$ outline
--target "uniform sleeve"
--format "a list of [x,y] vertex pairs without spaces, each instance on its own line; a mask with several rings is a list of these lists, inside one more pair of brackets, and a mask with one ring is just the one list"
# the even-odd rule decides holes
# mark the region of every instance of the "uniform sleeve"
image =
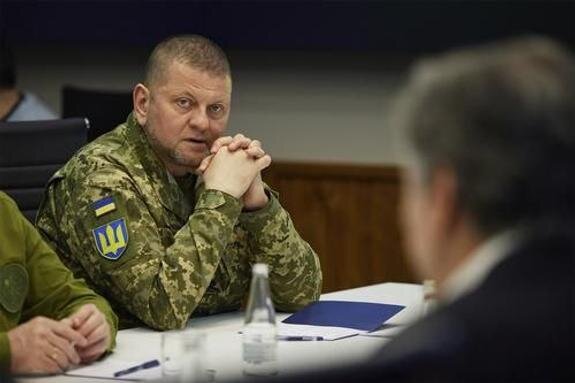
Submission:
[[[148,326],[160,330],[183,328],[200,301],[213,278],[221,259],[221,255],[233,235],[233,229],[241,210],[240,201],[220,191],[206,190],[200,195],[195,210],[185,225],[172,236],[173,228],[159,226],[156,219],[159,213],[154,206],[149,206],[127,176],[123,179],[114,179],[114,188],[92,182],[77,188],[75,194],[66,199],[72,203],[71,210],[64,214],[62,224],[70,249],[99,290],[103,291]],[[93,207],[93,202],[112,196],[115,210],[97,217]],[[102,246],[102,239],[111,239],[116,242],[118,251],[112,257]],[[118,240],[118,226],[125,226],[126,237]],[[57,188],[52,192],[58,194]]]
[[92,291],[82,280],[75,279],[72,273],[61,262],[58,257],[43,239],[34,227],[20,215],[26,239],[26,267],[29,278],[29,288],[22,315],[23,322],[40,315],[59,320],[69,316],[86,304],[94,304],[104,315],[110,327],[112,340],[109,350],[114,347],[118,324],[117,318],[106,300]]
[[266,262],[270,268],[270,286],[274,303],[279,310],[288,311],[295,311],[318,299],[321,293],[322,277],[319,260],[310,245],[299,236],[288,213],[281,207],[276,193],[266,188],[269,199],[268,204],[260,210],[242,213],[240,217],[240,223],[249,234],[250,248],[256,262]]

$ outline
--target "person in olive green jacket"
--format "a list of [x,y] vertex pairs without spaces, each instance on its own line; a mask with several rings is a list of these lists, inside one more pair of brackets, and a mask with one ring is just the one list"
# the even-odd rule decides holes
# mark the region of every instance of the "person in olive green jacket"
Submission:
[[105,352],[112,349],[117,329],[117,318],[106,301],[88,288],[82,280],[75,279],[70,271],[62,264],[57,256],[20,212],[15,203],[5,194],[0,191],[0,370],[14,374],[53,373],[61,372],[76,364],[88,363],[97,359]]

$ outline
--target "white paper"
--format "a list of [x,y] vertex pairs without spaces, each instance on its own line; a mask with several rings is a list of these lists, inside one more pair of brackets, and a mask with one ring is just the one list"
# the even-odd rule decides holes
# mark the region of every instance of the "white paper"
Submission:
[[65,375],[76,376],[100,378],[111,378],[121,380],[147,380],[160,379],[162,376],[161,367],[158,366],[146,369],[142,369],[132,373],[118,377],[114,377],[114,373],[120,371],[125,370],[136,365],[142,364],[147,361],[135,362],[128,362],[109,360],[104,359],[103,361],[96,362],[88,366],[79,367],[66,372]]
[[160,347],[161,333],[142,328],[136,328],[119,331],[116,340],[116,349],[102,360],[94,363],[88,366],[82,366],[64,373],[66,375],[99,378],[110,378],[120,380],[147,380],[160,379],[162,375],[161,366],[141,370],[116,378],[113,376],[115,372],[127,369],[155,359],[160,360]]
[[282,337],[297,336],[306,336],[321,337],[325,340],[333,340],[366,333],[366,331],[341,327],[319,326],[308,325],[290,324],[280,322],[278,325],[278,336]]
[[366,333],[360,335],[367,336],[386,338],[393,338],[405,330],[406,326],[395,325],[385,326],[384,324],[383,328],[381,328],[372,332]]

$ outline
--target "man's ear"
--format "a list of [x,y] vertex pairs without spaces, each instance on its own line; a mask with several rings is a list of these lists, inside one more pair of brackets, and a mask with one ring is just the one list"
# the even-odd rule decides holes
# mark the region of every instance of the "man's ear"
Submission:
[[146,125],[150,101],[150,93],[148,89],[144,84],[138,83],[135,87],[133,91],[133,105],[134,115],[140,126]]

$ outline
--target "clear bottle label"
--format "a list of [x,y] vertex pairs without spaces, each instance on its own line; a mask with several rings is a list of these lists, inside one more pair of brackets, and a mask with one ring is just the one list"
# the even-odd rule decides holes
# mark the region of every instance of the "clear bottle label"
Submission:
[[276,329],[273,324],[265,323],[253,323],[244,327],[243,332],[243,355],[244,373],[250,375],[272,375],[277,374],[278,370],[277,363],[277,348]]

